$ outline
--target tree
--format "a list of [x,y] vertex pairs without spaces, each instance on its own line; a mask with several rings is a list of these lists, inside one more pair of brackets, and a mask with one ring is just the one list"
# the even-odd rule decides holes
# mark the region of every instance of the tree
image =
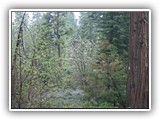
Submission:
[[[23,45],[23,35],[24,25],[25,17],[26,13],[21,13],[18,15],[22,16],[21,23],[20,21],[19,29],[16,42],[15,50],[12,61],[12,87],[11,85],[12,93],[12,108],[19,107],[17,108],[21,108],[22,92],[22,72],[21,74],[22,68],[22,57],[21,53],[22,55],[22,50],[24,46]],[[19,95],[18,97],[16,96],[17,92],[18,90]],[[18,84],[18,89],[17,86],[17,82]],[[18,100],[18,105],[17,103]],[[20,60],[17,60],[18,59]]]
[[[135,108],[148,108],[148,12],[132,12],[130,16],[128,12],[104,12],[106,11],[98,12],[95,11],[91,12],[80,12],[80,16],[77,25],[77,22],[74,16],[74,12],[53,11],[45,12],[18,12],[14,12],[12,19],[12,57],[11,96],[12,108],[124,108],[128,107]],[[129,38],[129,68],[128,65],[128,40]],[[127,67],[128,69],[128,84],[127,81]],[[130,22],[130,38],[129,35],[129,24]],[[129,21],[129,16],[132,19]]]
[[149,106],[149,79],[148,72],[149,74],[148,67],[148,12],[131,12],[130,15],[130,29],[129,48],[129,58],[128,75],[127,94],[127,101],[128,107],[133,108],[148,108]]
[[[95,107],[99,106],[108,107],[125,107],[126,86],[127,73],[126,75],[127,61],[127,54],[126,56],[127,51],[126,47],[128,42],[127,37],[128,39],[128,33],[127,29],[128,25],[128,13],[122,12],[84,12],[81,14],[80,21],[80,27],[79,27],[82,40],[80,41],[86,40],[85,44],[87,52],[87,56],[84,57],[88,59],[86,66],[87,70],[85,71],[85,75],[83,79],[85,80],[86,84],[84,87],[85,89],[86,94],[85,99],[89,102],[89,106]],[[125,46],[125,50],[123,47],[121,46]],[[88,106],[88,103],[85,105]],[[104,65],[101,64],[104,63]],[[119,37],[122,36],[124,37]],[[121,59],[123,58],[124,60]]]
[[103,38],[109,40],[110,43],[117,47],[117,51],[120,56],[119,55],[120,60],[122,60],[124,64],[127,64],[128,60],[127,57],[128,59],[128,36],[129,30],[128,32],[129,20],[129,13],[125,12],[98,12],[96,13],[98,17],[96,17],[98,22],[97,31],[100,32]]

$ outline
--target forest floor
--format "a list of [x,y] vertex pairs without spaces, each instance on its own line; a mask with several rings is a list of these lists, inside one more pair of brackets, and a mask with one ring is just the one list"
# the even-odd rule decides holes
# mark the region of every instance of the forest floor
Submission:
[[84,91],[82,89],[78,88],[75,89],[71,88],[67,88],[65,89],[60,89],[54,92],[50,91],[47,92],[43,94],[44,101],[47,101],[47,106],[44,107],[51,108],[83,108],[83,101]]

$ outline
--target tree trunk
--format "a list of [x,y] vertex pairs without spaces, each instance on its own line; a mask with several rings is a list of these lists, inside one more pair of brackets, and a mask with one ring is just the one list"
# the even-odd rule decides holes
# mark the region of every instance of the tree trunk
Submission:
[[16,97],[16,91],[17,79],[18,77],[16,65],[17,63],[18,47],[19,49],[21,42],[22,44],[22,40],[23,28],[22,29],[23,25],[26,12],[25,14],[24,12],[22,19],[19,29],[17,41],[14,56],[13,54],[12,68],[11,75],[12,73],[11,84],[11,106],[12,108],[16,108],[16,100],[17,102]]
[[132,12],[130,15],[130,29],[129,48],[129,59],[128,74],[127,93],[127,103],[129,108],[148,108],[149,106],[149,80],[148,61],[148,18],[148,12]]
[[61,53],[60,40],[61,36],[60,35],[59,26],[60,28],[59,23],[59,12],[57,12],[57,22],[56,20],[57,24],[56,29],[57,33],[56,33],[58,41],[57,48],[58,52],[59,66],[60,68],[61,66]]

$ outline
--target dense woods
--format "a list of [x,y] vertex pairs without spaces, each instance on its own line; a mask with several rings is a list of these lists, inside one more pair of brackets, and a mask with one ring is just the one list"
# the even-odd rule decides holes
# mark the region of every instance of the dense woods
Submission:
[[11,41],[12,50],[11,61],[11,108],[113,108],[149,108],[149,63],[148,59],[149,39],[148,40],[149,35],[148,31],[149,21],[148,12],[109,12],[105,11],[93,12],[67,12],[63,11],[43,12],[20,12],[12,12]]

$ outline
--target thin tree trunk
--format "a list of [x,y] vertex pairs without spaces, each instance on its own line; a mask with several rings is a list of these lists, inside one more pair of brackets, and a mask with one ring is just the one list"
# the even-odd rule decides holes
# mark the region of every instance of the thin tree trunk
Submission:
[[[59,42],[57,47],[58,51],[58,55],[59,63],[59,67],[61,67],[61,49],[60,44]],[[59,37],[59,39],[60,39],[60,38]]]
[[19,79],[19,106],[18,104],[19,108],[21,108],[21,104],[22,96],[22,75],[21,72],[22,70],[21,61],[22,63],[21,59],[22,61],[21,56],[22,58],[21,53],[21,48],[19,46],[19,52],[20,58],[19,67],[20,65],[19,72],[20,72]]
[[148,13],[144,12],[132,12],[130,15],[130,29],[129,48],[129,59],[128,74],[127,93],[127,101],[128,107],[133,108],[148,108],[149,106],[149,85],[148,66],[148,21]]
[[19,29],[17,41],[14,56],[13,54],[12,68],[12,72],[11,87],[11,107],[14,108],[16,107],[16,92],[17,78],[17,71],[16,67],[17,59],[17,55],[18,49],[20,46],[21,41],[22,37],[22,32],[23,32],[22,28],[25,16],[26,13],[24,13],[22,19]]
[[58,51],[59,65],[60,68],[61,66],[61,53],[60,40],[60,36],[61,38],[59,28],[60,27],[59,24],[59,12],[57,12],[57,35],[58,43],[57,47]]

